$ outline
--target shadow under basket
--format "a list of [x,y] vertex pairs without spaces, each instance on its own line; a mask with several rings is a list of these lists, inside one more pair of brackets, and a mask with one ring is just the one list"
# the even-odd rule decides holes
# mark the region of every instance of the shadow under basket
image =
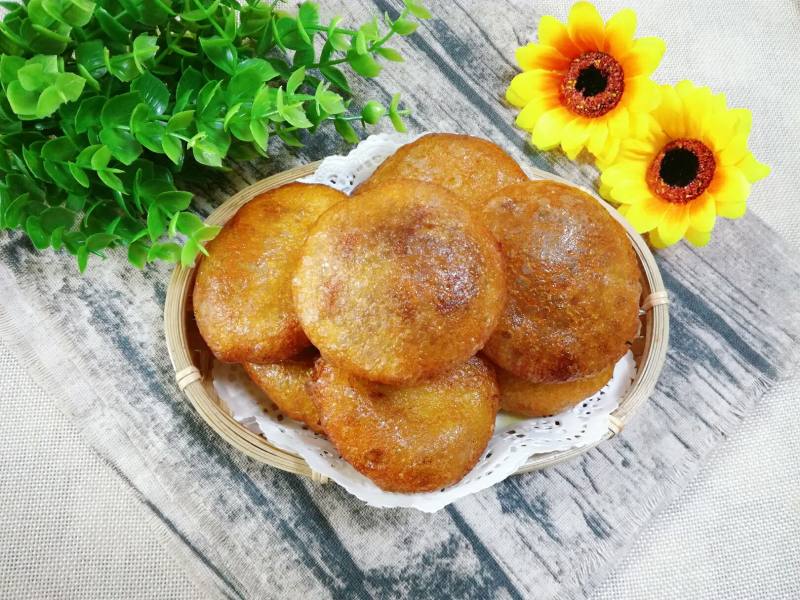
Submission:
[[[314,471],[300,456],[272,445],[266,438],[249,430],[233,418],[214,390],[211,377],[212,354],[200,336],[194,319],[192,301],[195,269],[179,266],[174,269],[167,291],[164,314],[166,342],[178,385],[204,420],[231,445],[256,460],[290,472],[310,477],[316,482],[325,483],[327,478]],[[639,260],[643,292],[640,304],[641,333],[634,341],[631,348],[637,367],[636,377],[617,408],[609,417],[609,429],[601,440],[593,444],[568,450],[534,455],[518,470],[518,474],[548,467],[575,457],[619,433],[633,414],[651,394],[664,364],[669,336],[668,299],[658,267],[646,242],[620,215],[590,190],[582,189],[599,200],[625,229]],[[211,225],[223,225],[246,203],[259,194],[312,174],[320,163],[313,163],[276,174],[249,186],[232,196],[209,216],[206,222]],[[535,178],[550,179],[571,185],[575,184],[540,170],[534,174]]]

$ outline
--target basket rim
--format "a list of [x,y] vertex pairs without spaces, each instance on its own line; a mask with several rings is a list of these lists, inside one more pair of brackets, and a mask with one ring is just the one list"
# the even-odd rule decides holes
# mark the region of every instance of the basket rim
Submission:
[[[180,389],[209,426],[227,442],[251,458],[286,471],[310,477],[316,482],[324,482],[325,478],[314,472],[300,456],[273,445],[264,437],[251,431],[233,419],[213,398],[204,385],[201,373],[191,356],[186,323],[186,308],[194,277],[195,266],[185,267],[179,264],[174,269],[168,284],[164,309],[164,324],[167,349]],[[651,395],[665,363],[669,334],[668,304],[666,300],[666,290],[656,261],[646,242],[616,210],[593,191],[556,175],[534,168],[528,168],[531,178],[548,179],[580,188],[600,202],[625,230],[634,248],[654,302],[648,307],[645,322],[644,348],[633,383],[615,411],[611,414],[609,430],[602,439],[592,444],[561,451],[534,455],[514,474],[520,474],[559,464],[586,452],[606,440],[620,433],[629,419]],[[241,206],[260,193],[310,175],[316,170],[321,161],[317,161],[281,172],[247,186],[234,194],[212,212],[205,222],[211,225],[223,225]]]

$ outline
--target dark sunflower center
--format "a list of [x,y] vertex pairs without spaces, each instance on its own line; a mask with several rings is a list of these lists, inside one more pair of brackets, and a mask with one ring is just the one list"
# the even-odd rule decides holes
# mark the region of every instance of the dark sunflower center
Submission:
[[575,88],[586,97],[592,97],[602,92],[606,89],[608,82],[608,78],[603,71],[592,65],[581,70],[576,80]]
[[683,187],[689,185],[697,176],[699,168],[699,159],[695,153],[685,148],[673,148],[665,153],[660,165],[659,172],[660,178],[668,185],[675,187]]
[[592,118],[601,116],[612,110],[620,101],[624,91],[624,73],[620,64],[611,56],[603,52],[586,52],[572,60],[562,79],[560,89],[560,97],[562,104],[575,114]]
[[701,195],[709,186],[715,173],[716,163],[713,152],[701,141],[694,139],[677,139],[666,144],[652,162],[648,170],[647,177],[648,184],[652,191],[669,202],[683,204]]

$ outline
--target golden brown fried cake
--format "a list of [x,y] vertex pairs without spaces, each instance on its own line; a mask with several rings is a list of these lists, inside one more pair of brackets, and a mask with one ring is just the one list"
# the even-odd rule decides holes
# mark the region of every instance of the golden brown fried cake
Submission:
[[290,184],[262,194],[243,206],[207,246],[209,254],[199,264],[193,295],[194,314],[201,334],[216,357],[224,362],[270,362],[289,358],[310,344],[297,320],[292,301],[290,284],[291,274],[308,230],[323,212],[347,196],[323,185]]
[[549,383],[533,383],[515,376],[501,368],[496,369],[497,379],[500,390],[500,405],[503,410],[521,415],[533,417],[541,417],[555,415],[591,396],[606,385],[610,380],[613,374],[613,366],[594,375],[572,381]]
[[366,192],[385,182],[400,178],[425,181],[443,186],[453,192],[460,200],[473,209],[479,209],[488,195],[513,183],[526,181],[527,177],[519,166],[506,152],[490,141],[470,136],[445,133],[434,133],[426,135],[411,143],[404,145],[382,163],[370,178],[357,189],[357,193]]
[[243,366],[250,377],[287,416],[303,423],[316,432],[323,433],[319,420],[319,414],[311,398],[307,387],[310,382],[315,360],[320,356],[316,349],[310,348],[297,356],[284,361],[267,364],[259,364],[247,363]]
[[304,331],[327,360],[364,378],[389,384],[409,383],[436,376],[466,360],[482,347],[494,328],[505,302],[506,290],[502,258],[496,241],[469,210],[459,204],[450,192],[439,186],[410,180],[386,183],[326,212],[309,233],[292,283],[296,310]]
[[332,365],[323,359],[317,361],[311,386],[312,396],[319,410],[323,428],[343,458],[384,490],[398,492],[421,492],[439,489],[457,482],[475,465],[492,436],[498,405],[498,392],[492,368],[480,358],[474,357],[442,376],[427,382],[410,386],[394,387],[366,381]]
[[485,221],[500,242],[506,259],[509,299],[499,324],[484,349],[485,354],[500,367],[532,382],[558,382],[585,378],[613,365],[627,350],[627,343],[635,337],[639,326],[638,311],[641,289],[637,259],[624,230],[594,198],[576,188],[549,181],[531,181],[506,187],[488,199],[483,214]]

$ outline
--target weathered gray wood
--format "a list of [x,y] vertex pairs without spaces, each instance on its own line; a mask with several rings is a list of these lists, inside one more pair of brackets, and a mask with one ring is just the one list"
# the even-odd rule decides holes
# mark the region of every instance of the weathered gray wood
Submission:
[[[432,516],[408,510],[378,510],[364,507],[336,486],[321,486],[255,463],[230,450],[197,417],[175,386],[162,335],[161,312],[169,269],[155,266],[142,273],[129,269],[121,256],[93,266],[89,276],[78,277],[68,256],[36,255],[17,235],[0,241],[0,333],[44,385],[54,390],[98,452],[137,493],[163,527],[179,560],[199,583],[218,597],[372,597],[575,598],[584,596],[655,511],[681,489],[711,450],[747,413],[765,389],[791,365],[800,336],[800,301],[796,293],[800,266],[759,220],[749,215],[739,222],[721,222],[711,245],[700,252],[682,244],[660,254],[660,265],[672,297],[672,347],[657,393],[621,435],[570,464],[509,480]],[[560,157],[538,155],[527,146],[525,134],[513,128],[513,113],[500,99],[515,69],[510,61],[515,45],[529,37],[537,17],[531,2],[429,2],[438,18],[426,23],[414,37],[397,43],[408,62],[390,67],[378,81],[357,83],[358,91],[386,99],[397,89],[414,109],[412,129],[447,129],[487,136],[511,151],[514,156],[591,186],[595,174],[589,165],[576,166]],[[280,149],[271,161],[243,166],[229,178],[197,187],[207,192],[207,207],[245,184],[295,164],[347,149],[335,136],[325,135],[297,154]],[[361,19],[376,6],[393,12],[399,3],[325,1],[325,12]]]

